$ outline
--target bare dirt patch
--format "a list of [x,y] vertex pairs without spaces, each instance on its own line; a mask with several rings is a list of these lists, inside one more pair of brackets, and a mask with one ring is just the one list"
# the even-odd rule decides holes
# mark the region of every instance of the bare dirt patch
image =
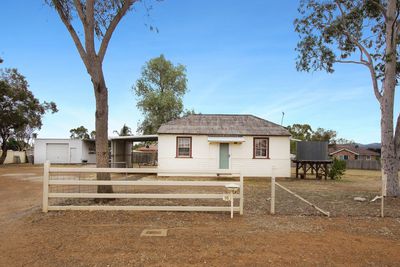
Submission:
[[[51,212],[46,214],[40,212],[41,194],[41,183],[3,174],[22,173],[36,173],[41,176],[41,167],[22,166],[0,167],[0,201],[5,204],[0,206],[0,263],[5,266],[19,266],[23,265],[36,266],[122,266],[133,265],[138,266],[159,265],[174,266],[197,265],[212,266],[231,265],[235,266],[254,265],[294,265],[298,266],[311,265],[364,265],[397,266],[400,261],[400,202],[396,199],[387,200],[387,214],[389,218],[379,219],[379,203],[357,202],[353,201],[353,196],[362,196],[370,199],[379,193],[379,172],[368,172],[360,175],[356,172],[348,172],[343,182],[327,181],[280,179],[280,183],[332,213],[334,218],[323,218],[314,210],[281,190],[277,189],[277,199],[276,216],[269,215],[269,183],[265,180],[245,179],[245,214],[231,219],[228,213],[184,212]],[[144,229],[168,229],[167,237],[139,237]]]

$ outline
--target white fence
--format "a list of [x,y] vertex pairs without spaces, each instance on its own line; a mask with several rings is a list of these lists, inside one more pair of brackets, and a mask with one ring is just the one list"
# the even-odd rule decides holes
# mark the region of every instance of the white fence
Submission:
[[[61,173],[69,175],[76,174],[92,174],[103,173],[128,175],[129,174],[157,174],[162,176],[162,171],[155,169],[143,168],[65,168],[51,167],[49,161],[44,164],[43,191],[43,211],[46,212],[50,210],[115,210],[170,211],[230,211],[231,215],[235,211],[243,215],[243,176],[240,172],[229,170],[204,171],[176,172],[180,176],[184,177],[189,176],[200,180],[159,180],[155,181],[147,180],[146,181],[140,180],[133,181],[121,180],[101,180],[73,179],[67,176],[67,179],[53,179],[52,174],[59,174]],[[122,205],[124,206],[108,205],[50,205],[48,200],[57,198],[74,199],[101,199],[108,198],[117,199],[121,198],[128,199],[220,199],[231,200],[231,206],[185,206],[181,205],[169,206]],[[147,186],[156,188],[175,187],[213,187],[221,189],[220,193],[123,193],[63,192],[53,192],[50,190],[51,186],[98,186],[105,185],[124,187],[125,186],[136,186],[134,187]],[[225,181],[213,180],[204,181],[205,177],[199,177],[205,175],[215,177],[223,177]],[[233,193],[227,189],[233,186],[238,186],[238,192]],[[239,199],[239,205],[233,206],[233,199]]]

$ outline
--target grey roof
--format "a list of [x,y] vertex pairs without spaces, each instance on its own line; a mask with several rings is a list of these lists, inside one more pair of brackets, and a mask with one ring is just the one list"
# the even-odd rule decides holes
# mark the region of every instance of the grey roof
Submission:
[[289,131],[283,127],[279,125],[252,115],[240,115],[202,114],[191,115],[168,122],[161,125],[158,131],[158,134],[191,134],[198,135],[203,134],[207,135],[228,136],[290,136]]

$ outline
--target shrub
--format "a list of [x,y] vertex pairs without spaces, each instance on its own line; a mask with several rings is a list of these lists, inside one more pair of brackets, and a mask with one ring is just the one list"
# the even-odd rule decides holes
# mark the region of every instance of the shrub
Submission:
[[328,175],[331,179],[336,180],[340,180],[344,174],[346,169],[346,162],[342,160],[339,160],[335,158],[333,161],[331,168]]

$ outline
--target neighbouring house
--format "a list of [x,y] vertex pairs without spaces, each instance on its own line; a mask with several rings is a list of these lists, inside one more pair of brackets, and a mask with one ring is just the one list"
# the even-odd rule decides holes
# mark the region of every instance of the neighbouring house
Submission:
[[342,145],[331,145],[329,148],[329,155],[333,158],[339,159],[342,160],[375,160],[379,159],[380,154],[374,151],[352,144],[346,144]]
[[156,153],[158,150],[158,146],[155,144],[150,144],[152,145],[148,145],[137,148],[135,151],[139,152],[150,153]]
[[252,115],[191,115],[165,123],[158,129],[158,169],[168,175],[173,175],[175,171],[203,171],[221,169],[241,170],[244,176],[259,177],[270,177],[274,165],[274,175],[281,177],[290,177],[291,171],[290,148],[290,132],[282,126]]
[[47,159],[53,164],[66,164],[89,163],[96,163],[95,142],[94,140],[66,139],[42,138],[38,139],[34,139],[34,164],[43,164]]

